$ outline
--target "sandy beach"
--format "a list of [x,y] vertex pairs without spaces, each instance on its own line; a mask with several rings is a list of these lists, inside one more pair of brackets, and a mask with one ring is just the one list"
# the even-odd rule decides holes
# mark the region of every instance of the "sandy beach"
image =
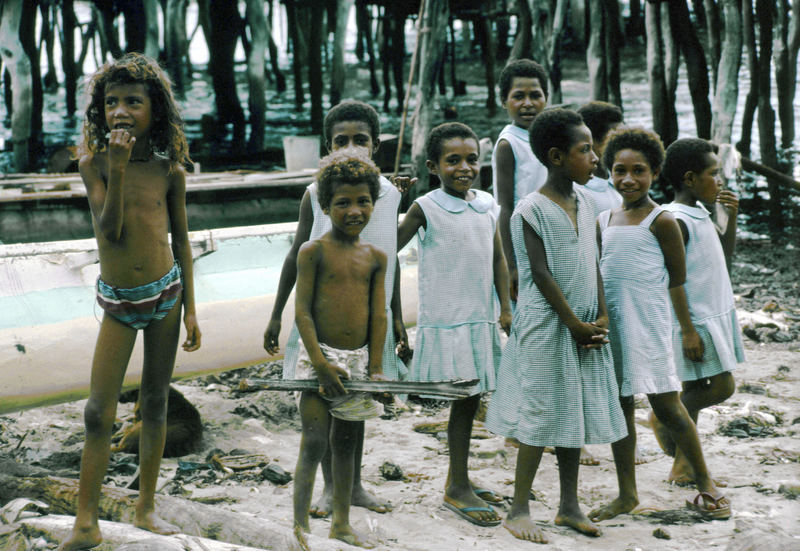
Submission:
[[[414,431],[416,424],[446,422],[448,409],[437,403],[412,401],[395,417],[367,422],[362,472],[365,487],[381,499],[391,502],[395,510],[385,515],[354,507],[350,516],[356,528],[372,534],[380,549],[429,550],[561,549],[576,550],[800,549],[800,396],[800,343],[798,339],[796,254],[792,249],[770,254],[755,243],[742,245],[732,274],[745,335],[747,359],[735,373],[737,391],[726,403],[701,412],[698,425],[707,462],[714,477],[728,484],[723,490],[732,503],[733,513],[731,520],[707,522],[683,505],[697,494],[693,488],[671,486],[666,482],[672,459],[661,451],[647,423],[647,400],[638,400],[636,416],[640,450],[647,462],[636,469],[641,504],[634,512],[600,523],[604,535],[594,540],[553,524],[559,497],[555,455],[545,454],[533,487],[532,516],[550,541],[547,546],[518,541],[504,527],[484,528],[467,523],[441,505],[448,462],[446,436]],[[180,381],[173,385],[199,409],[205,430],[202,447],[188,456],[163,460],[159,492],[209,504],[222,510],[264,518],[290,532],[292,524],[292,483],[277,485],[263,477],[265,461],[293,473],[299,445],[299,422],[293,396],[278,392],[237,393],[233,390],[241,376],[279,377],[280,362],[271,362],[253,368]],[[82,401],[13,413],[0,417],[0,457],[77,476],[83,437]],[[472,442],[470,468],[473,481],[506,497],[512,494],[516,450],[477,424]],[[585,512],[616,496],[616,477],[609,446],[590,446],[600,465],[580,467],[579,496]],[[132,454],[114,454],[106,485],[126,486],[131,477]],[[224,465],[226,456],[253,454],[253,467],[230,472],[210,466],[209,458],[216,454]],[[386,480],[380,467],[388,461],[402,469],[402,480]],[[312,534],[326,538],[330,520],[311,519]],[[118,416],[122,422],[132,416],[132,404],[120,404]],[[315,497],[321,492],[321,479],[318,475]],[[336,549],[353,549],[343,543]]]

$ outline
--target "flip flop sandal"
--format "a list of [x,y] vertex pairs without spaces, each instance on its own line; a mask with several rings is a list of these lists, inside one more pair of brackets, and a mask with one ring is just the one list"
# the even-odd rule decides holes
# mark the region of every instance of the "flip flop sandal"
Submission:
[[[498,494],[491,490],[482,488],[474,488],[473,491],[479,498],[485,502],[493,505],[496,504],[501,504],[504,502],[504,498]],[[489,498],[483,497],[487,494]]]
[[[731,514],[731,509],[729,504],[720,506],[720,502],[724,499],[723,495],[716,497],[707,492],[699,492],[692,501],[686,500],[686,507],[698,513],[705,518],[713,520],[726,520],[730,518]],[[714,505],[715,509],[709,509],[707,505]]]
[[497,526],[501,523],[501,519],[498,518],[490,521],[485,521],[467,514],[473,512],[488,512],[495,513],[494,509],[488,506],[478,507],[459,507],[446,501],[442,501],[444,506],[466,520],[476,525],[484,527],[492,527]]

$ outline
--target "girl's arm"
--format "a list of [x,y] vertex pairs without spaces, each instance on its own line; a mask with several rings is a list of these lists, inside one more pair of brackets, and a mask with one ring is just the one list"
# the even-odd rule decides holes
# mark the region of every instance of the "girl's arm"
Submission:
[[186,190],[185,171],[181,166],[175,166],[170,175],[170,185],[167,199],[172,238],[172,248],[174,257],[179,262],[183,277],[183,301],[184,323],[187,333],[186,339],[182,346],[185,351],[196,351],[201,346],[201,335],[196,314],[193,278],[193,261],[188,234],[188,226],[186,210]]
[[264,340],[263,347],[269,354],[275,354],[279,351],[278,340],[281,328],[281,317],[287,301],[297,278],[297,258],[299,247],[308,241],[313,224],[313,211],[311,205],[310,193],[306,190],[301,200],[299,212],[299,219],[294,240],[284,262],[281,272],[270,320],[264,333]]
[[501,310],[499,322],[504,331],[508,334],[510,330],[512,318],[510,302],[509,274],[503,247],[499,226],[495,231],[493,249],[493,264],[494,284],[501,306]]
[[396,345],[398,349],[398,355],[402,358],[406,356],[408,352],[408,338],[403,319],[401,295],[401,270],[398,256],[395,265],[395,272],[391,304],[393,329]]
[[122,233],[124,206],[122,187],[125,172],[124,168],[109,171],[107,183],[97,164],[103,160],[91,154],[86,154],[79,162],[79,171],[87,191],[87,196],[91,211],[97,224],[97,228],[104,238],[110,242],[116,242],[120,240]]
[[602,328],[589,323],[582,322],[571,309],[562,291],[552,276],[547,263],[546,251],[543,242],[539,236],[527,222],[523,221],[523,232],[526,249],[531,266],[533,280],[546,300],[569,330],[575,340],[582,345],[606,344],[607,329]]
[[373,247],[376,262],[376,266],[371,281],[370,297],[369,340],[369,356],[368,373],[371,378],[383,378],[382,358],[387,328],[385,293],[385,277],[387,265],[387,259],[383,252]]
[[510,281],[510,299],[517,300],[518,282],[517,267],[511,238],[510,225],[510,219],[514,209],[514,190],[515,160],[512,148],[508,141],[504,139],[498,142],[494,150],[496,173],[495,184],[497,188],[497,194],[500,211],[498,222],[503,249],[505,254]]
[[402,222],[398,227],[397,250],[401,250],[411,239],[420,227],[426,228],[426,219],[421,207],[415,202],[408,210]]
[[295,303],[295,319],[300,335],[320,384],[321,393],[328,397],[344,395],[346,391],[339,377],[347,377],[347,371],[332,364],[324,357],[320,348],[312,310],[318,266],[321,258],[321,248],[318,241],[310,241],[299,248],[297,259],[297,275]]
[[728,270],[730,273],[732,259],[734,254],[735,248],[737,225],[737,217],[739,204],[738,195],[732,190],[724,189],[719,194],[717,200],[726,210],[728,217],[727,224],[724,231],[720,231],[720,239],[725,257]]
[[594,324],[597,326],[605,329],[608,328],[609,321],[607,307],[605,299],[603,282],[599,264],[596,264],[597,278],[597,297],[598,301],[597,318]]
[[685,254],[683,241],[680,229],[675,219],[671,214],[664,212],[658,216],[651,227],[660,245],[669,277],[669,292],[673,308],[681,328],[683,352],[688,358],[694,361],[701,361],[703,356],[703,344],[691,320],[687,299],[684,287],[686,277]]

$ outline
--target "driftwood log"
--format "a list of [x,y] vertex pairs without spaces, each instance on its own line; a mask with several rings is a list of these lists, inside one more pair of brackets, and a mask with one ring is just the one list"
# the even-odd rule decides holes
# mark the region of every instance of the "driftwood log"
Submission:
[[[163,519],[179,527],[184,535],[202,537],[230,544],[266,549],[289,550],[295,539],[290,523],[284,520],[240,514],[177,497],[156,494],[156,510]],[[53,514],[75,515],[78,490],[78,480],[46,476],[15,476],[6,473],[22,473],[28,470],[21,466],[14,469],[4,462],[0,471],[0,503],[5,503],[15,498],[22,497],[38,500],[49,504]],[[131,524],[133,518],[137,492],[104,485],[99,506],[99,515],[102,519]],[[316,551],[330,551],[356,548],[337,540],[330,540],[307,534],[308,543]],[[42,473],[38,468],[34,473]]]
[[[411,394],[449,398],[465,398],[474,394],[479,380],[465,380],[434,382],[350,380],[341,380],[345,389],[354,391],[378,393]],[[237,388],[238,392],[273,391],[316,391],[319,387],[319,383],[316,379],[295,380],[246,378],[241,380]]]
[[[171,536],[162,536],[136,528],[131,525],[108,521],[100,521],[100,528],[103,535],[103,542],[93,549],[100,551],[232,551],[231,543],[217,541],[197,536],[189,536],[182,534]],[[24,519],[14,524],[5,526],[0,534],[0,549],[7,551],[27,551],[30,547],[30,541],[42,537],[49,541],[64,541],[70,533],[74,520],[72,516],[54,515]],[[259,548],[237,545],[234,551],[259,551]],[[283,549],[295,550],[301,548],[288,543]]]

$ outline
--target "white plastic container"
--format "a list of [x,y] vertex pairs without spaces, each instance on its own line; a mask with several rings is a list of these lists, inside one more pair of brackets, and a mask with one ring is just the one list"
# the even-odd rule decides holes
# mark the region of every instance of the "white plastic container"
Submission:
[[288,136],[283,138],[283,145],[286,169],[290,172],[299,171],[306,169],[317,169],[320,158],[320,136]]

